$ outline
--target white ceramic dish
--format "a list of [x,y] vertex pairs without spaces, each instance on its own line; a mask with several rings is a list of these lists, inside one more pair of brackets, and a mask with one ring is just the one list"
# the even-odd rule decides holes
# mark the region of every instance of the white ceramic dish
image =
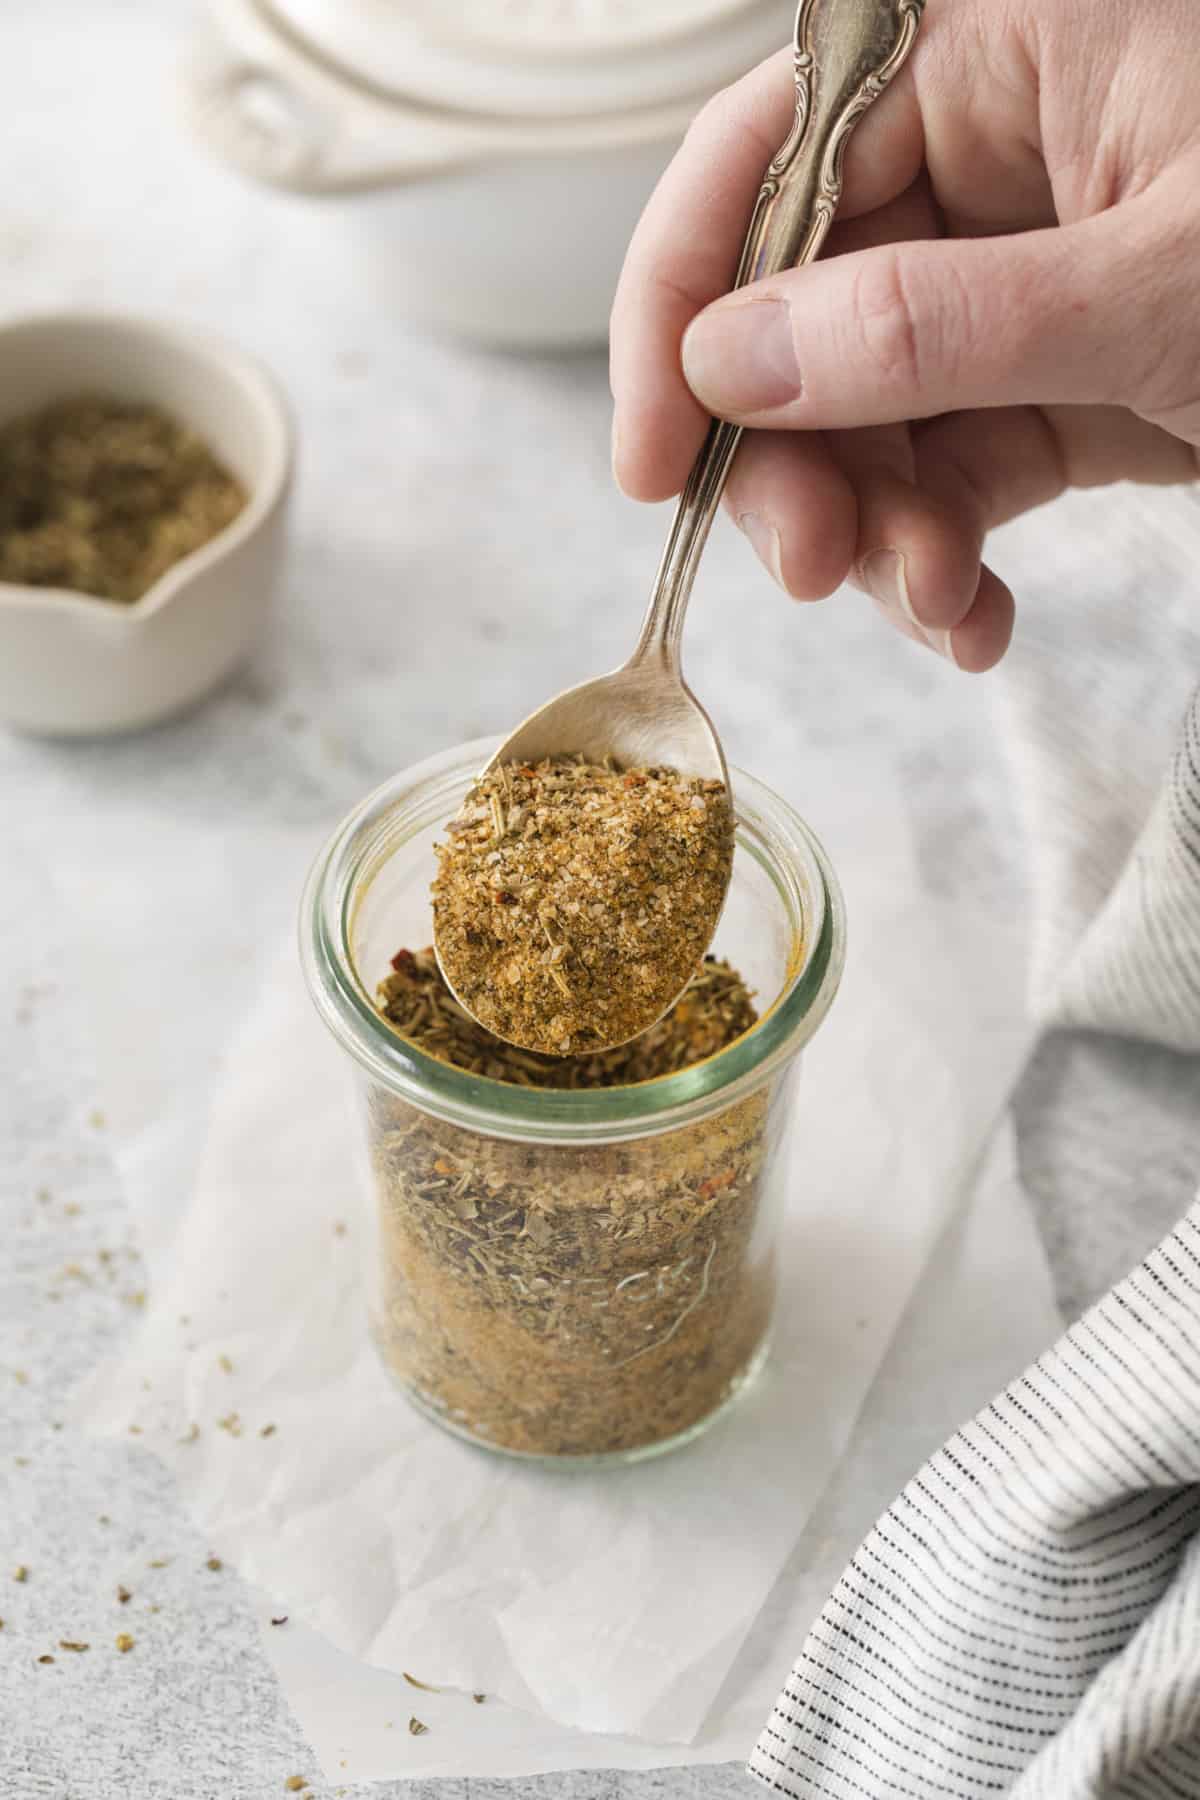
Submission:
[[58,735],[114,733],[146,726],[188,706],[214,687],[254,644],[269,606],[280,557],[292,458],[292,434],[287,409],[274,383],[257,364],[225,345],[184,327],[117,315],[58,314],[28,318],[0,325],[0,424],[73,393],[100,392],[159,406],[197,431],[244,484],[250,498],[239,516],[214,539],[173,566],[138,602],[127,606],[59,589],[0,584],[0,721],[26,731]]
[[256,182],[321,202],[324,253],[351,259],[393,315],[487,343],[518,347],[565,347],[602,342],[624,251],[647,197],[702,102],[790,38],[794,0],[532,0],[269,0],[208,0],[209,35],[190,65],[186,86],[192,127],[218,158]]

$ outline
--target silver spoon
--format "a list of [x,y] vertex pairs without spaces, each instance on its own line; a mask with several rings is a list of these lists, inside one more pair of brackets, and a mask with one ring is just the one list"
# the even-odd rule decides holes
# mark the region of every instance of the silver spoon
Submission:
[[[696,573],[742,434],[741,427],[713,420],[681,496],[634,652],[622,668],[562,692],[528,717],[500,747],[487,767],[573,755],[598,764],[611,757],[625,767],[665,767],[729,784],[725,755],[713,723],[682,677],[681,632]],[[844,150],[855,126],[897,73],[913,48],[925,0],[799,0],[794,31],[796,111],[791,133],[769,166],[755,204],[734,288],[813,261],[824,243],[840,200]],[[442,970],[453,991],[453,970]]]
[[[680,647],[684,618],[700,559],[742,435],[741,427],[713,420],[679,502],[634,653],[623,668],[562,692],[528,717],[501,746],[489,766],[516,761],[535,762],[549,755],[578,754],[598,763],[608,754],[623,764],[665,767],[727,781],[725,757],[713,724],[682,678]],[[924,0],[801,0],[796,17],[794,40],[797,105],[792,131],[769,167],[756,202],[734,288],[815,260],[823,244],[840,200],[844,148],[855,125],[900,69],[916,38]]]

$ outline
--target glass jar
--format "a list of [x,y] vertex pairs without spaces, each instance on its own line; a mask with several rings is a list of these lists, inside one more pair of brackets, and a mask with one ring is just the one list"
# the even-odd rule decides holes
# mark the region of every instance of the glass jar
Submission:
[[679,1073],[634,1085],[580,1091],[513,1086],[452,1068],[402,1039],[372,1003],[397,949],[421,949],[433,940],[429,893],[436,841],[495,746],[483,741],[436,757],[388,782],[347,817],[317,861],[304,900],[301,933],[305,972],[319,1012],[356,1067],[371,1330],[387,1369],[416,1405],[440,1424],[480,1445],[555,1462],[626,1461],[662,1452],[695,1438],[749,1382],[765,1360],[776,1285],[776,1230],[789,1188],[786,1145],[800,1052],[826,1014],[840,981],[844,952],[843,907],[835,876],[818,842],[784,802],[743,772],[732,774],[738,833],[731,890],[713,950],[737,969],[757,995],[759,1021],[723,1051]]

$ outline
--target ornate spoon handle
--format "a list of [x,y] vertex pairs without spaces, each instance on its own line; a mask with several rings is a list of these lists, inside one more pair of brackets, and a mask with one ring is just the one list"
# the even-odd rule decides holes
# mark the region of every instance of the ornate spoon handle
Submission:
[[[789,136],[769,166],[753,212],[734,287],[813,261],[823,245],[840,200],[845,147],[855,126],[903,65],[917,36],[925,0],[799,0],[794,33],[796,112]],[[741,427],[713,420],[679,501],[632,663],[654,657],[678,673],[683,622],[694,578],[742,433]]]

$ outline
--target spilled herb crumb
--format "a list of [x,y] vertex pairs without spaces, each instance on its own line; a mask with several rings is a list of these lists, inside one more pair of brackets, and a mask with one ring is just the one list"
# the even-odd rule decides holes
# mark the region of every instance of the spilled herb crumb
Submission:
[[408,1728],[410,1734],[416,1736],[427,1733],[429,1729],[427,1725],[414,1715],[410,1717]]
[[305,1777],[298,1775],[292,1775],[287,1778],[284,1784],[285,1790],[291,1792],[299,1792],[309,1788],[309,1783]]
[[116,1636],[115,1641],[115,1645],[118,1651],[123,1654],[127,1653],[133,1649],[135,1645],[135,1640],[133,1636],[127,1633],[121,1633]]
[[542,1054],[565,1055],[622,1044],[650,1026],[683,990],[707,951],[722,910],[733,857],[732,813],[724,784],[664,768],[630,769],[565,757],[489,769],[472,788],[437,851],[439,865],[432,889],[436,947],[451,984],[469,1012],[499,1038]]
[[213,1572],[217,1572],[223,1569],[223,1564],[221,1560],[214,1555],[209,1557],[206,1561],[206,1568]]
[[13,1571],[13,1580],[18,1583],[24,1583],[28,1580],[29,1570],[26,1565],[18,1565]]
[[442,1689],[419,1679],[406,1671],[402,1671],[404,1680],[414,1688],[433,1693],[440,1693]]
[[67,1652],[81,1653],[90,1650],[90,1643],[85,1641],[59,1640],[59,1648]]

